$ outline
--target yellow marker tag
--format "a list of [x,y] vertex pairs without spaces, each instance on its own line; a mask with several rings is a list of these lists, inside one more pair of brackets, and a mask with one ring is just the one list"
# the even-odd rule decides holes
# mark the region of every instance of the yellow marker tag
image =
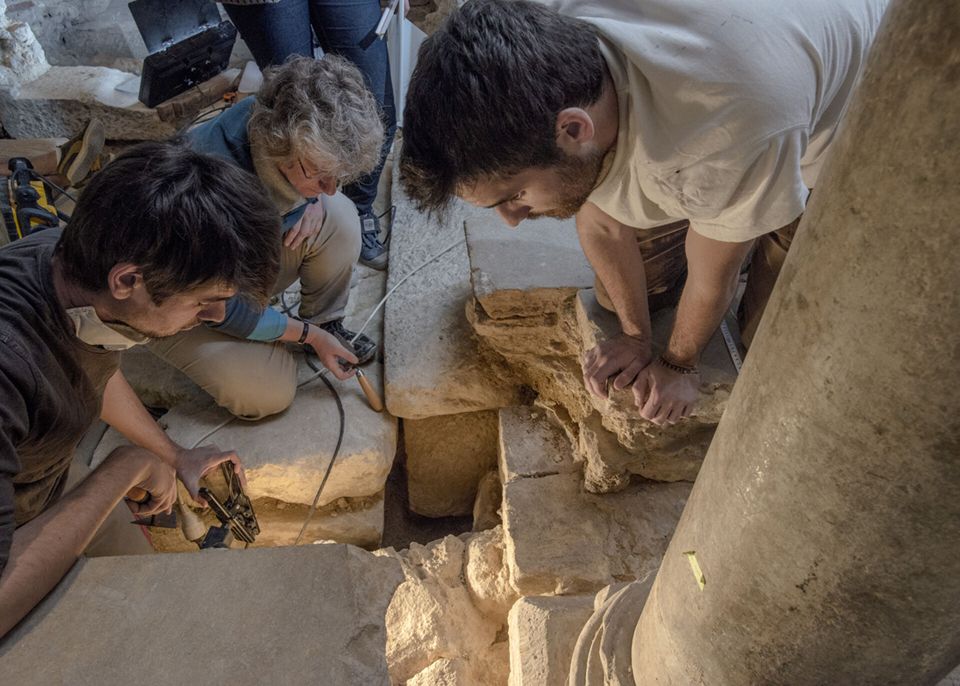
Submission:
[[688,551],[683,553],[687,558],[700,590],[703,591],[705,586],[705,577],[700,567],[695,555],[695,551]]

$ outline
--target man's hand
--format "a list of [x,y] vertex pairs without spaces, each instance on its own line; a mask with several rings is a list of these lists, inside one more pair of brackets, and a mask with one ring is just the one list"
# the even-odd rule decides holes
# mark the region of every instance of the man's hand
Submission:
[[699,397],[700,373],[682,373],[669,369],[656,361],[644,368],[639,374],[633,386],[634,399],[641,416],[659,426],[672,425],[690,414]]
[[353,365],[357,364],[358,360],[354,353],[342,346],[338,339],[328,332],[311,324],[309,331],[306,344],[312,347],[323,365],[335,375],[339,380],[345,380],[355,375],[355,369],[351,368],[346,370],[340,365],[340,360]]
[[325,215],[322,198],[318,198],[316,202],[307,204],[304,212],[300,219],[285,235],[283,241],[284,246],[291,249],[297,249],[303,242],[316,236],[320,231]]
[[626,389],[634,380],[640,371],[650,363],[652,352],[650,342],[637,337],[620,333],[585,352],[582,362],[584,381],[588,390],[599,398],[608,398],[608,380],[615,375],[612,386],[618,390]]
[[144,451],[140,455],[146,462],[142,473],[144,478],[134,485],[150,494],[150,499],[141,504],[130,500],[126,501],[129,507],[134,514],[145,516],[171,511],[177,497],[176,473],[172,468],[157,457]]
[[190,449],[180,449],[176,455],[176,473],[187,489],[193,499],[202,505],[207,506],[206,502],[199,494],[199,481],[207,473],[222,463],[229,461],[242,482],[245,486],[245,477],[239,457],[235,451],[221,451],[215,446],[209,445]]

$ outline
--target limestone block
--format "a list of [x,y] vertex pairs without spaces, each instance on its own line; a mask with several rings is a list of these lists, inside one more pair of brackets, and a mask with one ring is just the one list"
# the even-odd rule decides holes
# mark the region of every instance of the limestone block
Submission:
[[486,473],[480,480],[477,487],[477,495],[473,508],[473,531],[478,532],[490,529],[501,524],[501,518],[499,512],[502,499],[502,488],[498,471],[494,469]]
[[[500,462],[504,487],[503,516],[507,558],[513,584],[522,595],[579,593],[597,589],[612,582],[636,579],[657,567],[681,513],[690,489],[687,483],[662,484],[647,482],[632,483],[619,493],[600,496],[584,492],[578,472],[555,468],[544,471],[537,468],[555,461],[560,429],[553,429],[553,440],[530,440],[528,434],[549,435],[550,431],[535,425],[543,419],[526,420],[515,416],[516,421],[501,425],[501,445],[511,447],[500,451]],[[560,464],[570,464],[573,459],[568,455]]]
[[499,414],[499,463],[501,484],[506,484],[521,478],[534,478],[547,475],[579,473],[580,467],[573,459],[570,446],[559,429],[546,419],[546,413],[540,410],[526,407],[513,407],[501,410]]
[[508,610],[518,596],[510,584],[503,560],[503,536],[500,527],[480,534],[464,534],[458,537],[449,536],[424,546],[413,544],[408,550],[397,553],[391,549],[378,552],[401,560],[407,578],[395,595],[387,615],[387,654],[391,677],[396,684],[432,684],[454,683],[460,686],[483,686],[507,683],[509,667],[508,646],[504,632]]
[[4,17],[5,3],[0,8],[0,80],[0,89],[10,89],[18,83],[36,79],[50,68],[43,50],[28,24],[14,21],[8,24]]
[[54,66],[32,81],[23,82],[7,91],[0,91],[0,121],[11,136],[19,138],[70,137],[80,131],[91,118],[98,118],[104,125],[107,138],[111,140],[133,141],[167,138],[174,134],[182,122],[175,121],[163,122],[154,109],[148,108],[138,101],[136,93],[128,93],[115,90],[116,86],[134,77],[129,73],[106,67],[70,67]]
[[388,287],[392,288],[421,264],[451,245],[455,247],[405,281],[387,301],[385,319],[386,404],[391,413],[399,417],[414,419],[500,408],[516,402],[516,388],[509,374],[492,369],[488,361],[481,359],[475,336],[464,315],[464,305],[472,295],[463,226],[466,218],[480,211],[461,203],[454,204],[443,222],[419,213],[395,178],[393,197],[396,208],[391,239]]
[[517,591],[512,585],[508,568],[505,561],[505,542],[502,526],[497,527],[467,537],[466,559],[464,575],[468,590],[477,609],[494,622],[503,623],[511,607],[518,597]]
[[[662,481],[694,480],[736,379],[736,371],[719,331],[714,334],[703,353],[701,363],[702,380],[700,397],[693,416],[670,427],[660,428],[638,417],[631,390],[612,391],[606,400],[588,396],[595,412],[581,420],[579,447],[581,455],[592,469],[587,481],[589,489],[599,493],[614,490],[625,482],[627,472]],[[584,350],[594,347],[598,342],[620,331],[615,315],[602,309],[596,301],[592,289],[579,292],[576,301],[576,310]],[[659,350],[665,345],[670,333],[675,312],[671,310],[660,310],[652,316],[654,347]]]
[[489,349],[504,360],[519,379],[538,393],[540,401],[563,406],[574,423],[594,410],[582,380],[580,358],[582,343],[576,316],[575,296],[571,296],[559,304],[557,312],[546,312],[536,316],[492,319],[476,301],[467,307],[467,316],[480,338],[482,346]]
[[[290,682],[293,674],[332,684],[389,684],[385,653],[385,610],[403,575],[396,561],[372,555],[350,546],[327,545],[265,550],[209,551],[200,554],[114,557],[81,560],[39,607],[0,643],[5,683],[94,685],[132,683],[181,684],[195,682],[198,675],[215,675],[213,681],[241,686]],[[52,646],[63,659],[52,659]]]
[[404,421],[404,436],[409,507],[418,514],[431,517],[471,515],[480,480],[497,462],[497,413],[493,411],[478,412]]
[[580,246],[574,221],[545,218],[524,224],[520,229],[510,229],[495,213],[489,212],[467,219],[466,228],[473,292],[487,314],[494,319],[537,316],[557,311],[561,303],[583,288],[593,287],[594,274]]
[[472,661],[471,656],[480,656],[496,642],[499,626],[485,617],[475,606],[462,578],[466,545],[459,537],[448,536],[425,547],[414,543],[407,552],[397,553],[389,549],[379,553],[401,561],[406,579],[397,589],[387,611],[387,657],[391,678],[394,683],[403,683],[442,658]]
[[571,658],[578,635],[593,611],[593,595],[574,595],[570,596],[532,596],[519,599],[510,610],[508,623],[511,668],[509,686],[566,686]]
[[[272,498],[288,503],[310,504],[327,467],[336,444],[340,421],[333,396],[321,381],[313,381],[299,389],[293,405],[283,413],[254,422],[232,419],[230,414],[206,398],[178,405],[161,418],[161,422],[170,437],[181,445],[191,447],[198,441],[237,451],[244,465],[248,481],[248,493],[251,498]],[[382,490],[396,450],[396,420],[388,415],[375,413],[368,407],[357,382],[351,379],[343,382],[333,380],[344,406],[346,423],[343,444],[319,503],[325,505],[339,498],[373,496]],[[94,460],[97,465],[116,444],[105,440],[98,449]],[[367,368],[369,380],[379,386],[379,368],[370,364]]]

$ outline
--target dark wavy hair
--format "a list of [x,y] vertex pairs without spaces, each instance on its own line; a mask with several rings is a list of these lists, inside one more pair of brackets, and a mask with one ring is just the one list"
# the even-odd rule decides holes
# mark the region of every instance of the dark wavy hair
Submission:
[[598,101],[602,91],[605,69],[596,31],[590,24],[527,0],[471,0],[449,17],[445,25],[422,44],[405,103],[400,178],[406,191],[422,211],[442,211],[460,186],[487,176],[504,177],[526,168],[547,166],[561,159],[555,136],[556,115],[567,107],[585,107]]
[[96,293],[107,288],[108,273],[117,263],[128,262],[141,267],[145,285],[153,300],[158,304],[174,294],[187,291],[210,281],[236,287],[241,294],[260,304],[266,303],[279,271],[280,219],[259,179],[220,158],[195,152],[176,142],[148,142],[129,148],[94,176],[83,189],[74,212],[57,245],[66,278]]

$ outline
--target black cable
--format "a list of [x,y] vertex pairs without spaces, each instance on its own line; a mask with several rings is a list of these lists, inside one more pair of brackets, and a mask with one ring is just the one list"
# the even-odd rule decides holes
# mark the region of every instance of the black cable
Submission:
[[334,464],[338,456],[342,443],[345,431],[345,413],[341,398],[333,385],[325,376],[325,369],[313,361],[317,354],[307,345],[305,349],[305,358],[309,367],[314,370],[332,393],[337,405],[340,424],[337,442],[331,458],[300,531],[295,540],[294,545],[299,544],[316,511],[322,493],[331,473]]
[[381,242],[385,247],[389,244],[392,233],[393,224],[396,213],[396,205],[392,205],[387,210],[377,217],[378,220],[383,218],[385,216],[389,215],[389,223],[383,238]]
[[77,202],[76,198],[58,185],[52,182],[49,178],[31,170],[31,176],[35,179],[44,181],[56,190],[67,197],[76,204]]

